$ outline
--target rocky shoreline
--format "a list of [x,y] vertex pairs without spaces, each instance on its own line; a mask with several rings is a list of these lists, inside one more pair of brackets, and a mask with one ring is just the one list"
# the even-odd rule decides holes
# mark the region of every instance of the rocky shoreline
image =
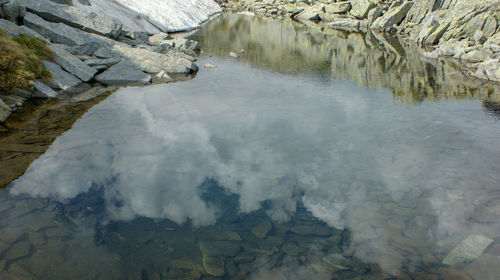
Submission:
[[[52,73],[52,79],[47,83],[37,80],[33,81],[31,90],[14,89],[13,94],[0,91],[0,122],[4,122],[11,113],[23,106],[24,101],[32,97],[85,100],[116,89],[116,86],[145,85],[185,79],[199,71],[195,61],[200,52],[200,45],[194,41],[169,34],[196,29],[211,16],[222,11],[215,1],[203,0],[186,3],[175,1],[160,5],[159,0],[148,0],[146,4],[140,1],[112,0],[103,1],[85,0],[0,0],[0,29],[10,36],[25,35],[35,37],[48,44],[54,56],[53,61],[43,61],[43,67]],[[85,97],[75,97],[77,94]]]
[[282,20],[292,19],[311,25],[313,24],[322,28],[331,28],[351,32],[362,32],[389,33],[414,42],[419,45],[423,56],[436,59],[458,59],[468,67],[462,70],[472,77],[500,83],[500,2],[493,0],[472,1],[458,0],[423,0],[419,1],[403,0],[354,0],[348,1],[330,0],[241,0],[228,3],[225,7],[236,12],[249,12]]
[[[371,32],[384,34],[389,33],[416,43],[424,59],[448,59],[460,61],[464,72],[470,76],[495,83],[500,82],[500,3],[495,0],[469,1],[459,0],[354,0],[348,1],[326,0],[248,0],[230,1],[224,0],[174,1],[166,3],[159,0],[130,1],[126,0],[0,0],[0,29],[11,36],[26,35],[36,37],[48,44],[54,55],[53,61],[44,61],[43,66],[53,74],[51,82],[33,81],[31,91],[16,89],[13,94],[0,96],[0,122],[4,122],[11,113],[23,106],[23,102],[32,97],[84,100],[116,89],[116,86],[145,85],[185,79],[199,70],[195,62],[200,50],[198,42],[171,35],[183,31],[190,31],[199,27],[212,16],[225,10],[232,12],[248,12],[283,20],[294,20],[319,29],[327,28],[349,32]],[[73,99],[77,93],[87,97]]]

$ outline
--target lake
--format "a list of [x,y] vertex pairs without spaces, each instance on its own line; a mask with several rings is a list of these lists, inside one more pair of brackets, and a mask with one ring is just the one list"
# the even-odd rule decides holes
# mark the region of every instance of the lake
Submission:
[[499,86],[463,76],[459,61],[426,60],[407,42],[385,35],[341,32],[328,28],[240,15],[228,15],[214,19],[191,37],[201,43],[204,52],[198,61],[200,72],[190,81],[120,89],[91,108],[50,145],[46,151],[31,163],[26,172],[0,193],[0,271],[8,279],[86,279],[496,279],[500,272],[500,115],[493,101],[499,93]]

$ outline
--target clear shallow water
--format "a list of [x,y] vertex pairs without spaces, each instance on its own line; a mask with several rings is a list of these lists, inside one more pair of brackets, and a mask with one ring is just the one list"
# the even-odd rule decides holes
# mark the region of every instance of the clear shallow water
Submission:
[[[216,47],[210,43],[221,23],[233,31],[232,20],[249,30],[271,28],[276,23],[255,19],[221,18],[204,28],[212,32],[199,38],[209,55],[198,62],[216,64],[216,69],[202,69],[194,80],[180,83],[121,89],[90,110],[51,145],[45,154],[33,162],[27,172],[0,194],[0,268],[12,275],[28,275],[40,279],[272,279],[442,279],[462,277],[477,279],[495,279],[498,274],[500,223],[500,147],[497,143],[500,135],[499,119],[482,107],[481,91],[469,84],[436,81],[436,92],[446,87],[477,94],[457,95],[462,100],[436,93],[434,98],[402,103],[394,89],[358,87],[360,80],[342,81],[336,72],[338,61],[329,56],[319,62],[314,58],[297,61],[291,55],[286,68],[272,66],[270,54],[266,64],[253,59],[252,47],[240,46],[246,50],[238,61],[225,55],[236,46]],[[479,234],[494,240],[478,259],[450,266],[442,264],[443,259],[465,238]],[[398,74],[396,70],[380,76],[388,81]],[[379,72],[357,65],[358,72]],[[357,42],[348,40],[338,45]],[[387,57],[392,53],[380,51]]]

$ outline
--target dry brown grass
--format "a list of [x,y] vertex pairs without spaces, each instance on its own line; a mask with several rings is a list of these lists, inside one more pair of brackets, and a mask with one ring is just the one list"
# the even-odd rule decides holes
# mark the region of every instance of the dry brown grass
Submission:
[[0,94],[9,94],[15,88],[28,88],[32,80],[37,79],[41,79],[47,81],[51,76],[50,72],[43,69],[42,64],[42,60],[50,60],[53,54],[45,43],[36,38],[23,35],[15,37],[11,37],[0,30]]

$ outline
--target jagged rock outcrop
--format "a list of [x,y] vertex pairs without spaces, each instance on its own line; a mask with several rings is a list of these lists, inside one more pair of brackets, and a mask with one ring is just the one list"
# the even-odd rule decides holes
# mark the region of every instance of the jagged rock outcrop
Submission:
[[[462,0],[392,0],[386,1],[364,0],[355,0],[334,2],[327,0],[310,1],[270,0],[240,0],[232,8],[237,11],[246,10],[272,17],[284,19],[289,17],[302,21],[307,24],[309,20],[326,22],[329,27],[349,32],[370,30],[401,34],[423,47],[431,45],[437,48],[433,51],[422,54],[428,58],[434,58],[450,56],[469,63],[464,71],[469,71],[471,75],[483,79],[500,82],[500,46],[498,40],[491,40],[499,34],[500,4],[499,0],[482,0],[478,1]],[[339,7],[343,5],[344,9],[333,9],[330,7]]]

